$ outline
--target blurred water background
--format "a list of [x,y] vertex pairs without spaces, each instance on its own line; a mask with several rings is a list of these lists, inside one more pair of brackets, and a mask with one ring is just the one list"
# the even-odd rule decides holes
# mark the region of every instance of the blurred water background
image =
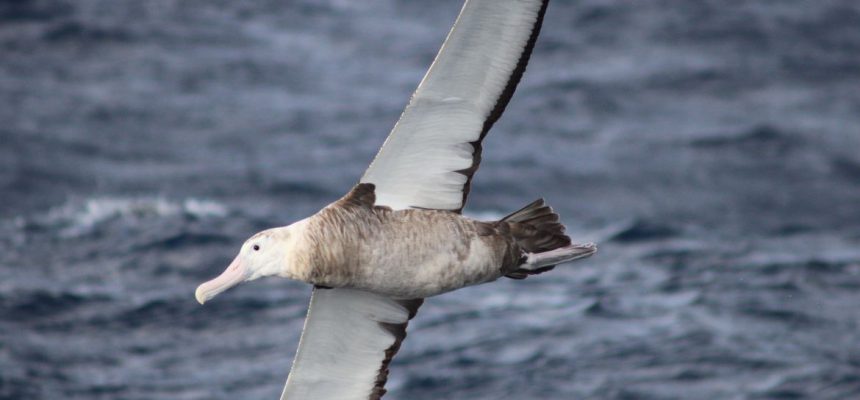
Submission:
[[[467,214],[494,219],[542,195],[559,211],[575,239],[600,243],[598,256],[525,281],[503,280],[430,299],[423,306],[393,367],[387,399],[854,399],[860,397],[860,9],[856,1],[585,1],[553,1],[527,72],[506,113],[485,142],[484,161],[476,177]],[[347,191],[358,179],[401,112],[459,11],[460,0],[422,1],[3,0],[0,13],[0,399],[277,399],[299,338],[311,288],[277,278],[237,287],[201,308],[193,299],[194,286],[220,272],[252,232],[303,218]]]

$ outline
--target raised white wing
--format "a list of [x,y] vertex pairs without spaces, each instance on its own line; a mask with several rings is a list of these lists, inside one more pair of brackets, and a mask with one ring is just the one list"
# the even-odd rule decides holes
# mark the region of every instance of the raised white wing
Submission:
[[472,177],[480,161],[482,139],[502,113],[523,73],[539,31],[547,4],[547,0],[467,0],[442,48],[391,133],[360,181],[376,185],[377,203],[397,209],[416,207],[461,211],[465,203]]
[[406,335],[406,326],[424,300],[396,300],[370,293],[351,289],[323,289],[315,288],[297,353],[281,399],[325,399],[356,400],[379,399],[385,392],[384,385],[387,379],[389,363]]
[[[548,0],[467,0],[439,53],[383,146],[360,182],[376,184],[376,203],[397,209],[428,208],[462,211],[469,190],[471,179],[480,162],[481,141],[504,110],[524,70],[538,34]],[[423,300],[396,300],[370,293],[347,289],[315,289],[297,354],[281,399],[378,399],[384,394],[389,364],[405,335],[406,325]]]

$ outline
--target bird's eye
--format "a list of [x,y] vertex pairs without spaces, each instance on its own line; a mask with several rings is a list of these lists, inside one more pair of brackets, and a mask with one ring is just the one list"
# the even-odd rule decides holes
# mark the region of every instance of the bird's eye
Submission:
[[253,247],[253,250],[258,251],[260,248],[260,246],[255,244]]

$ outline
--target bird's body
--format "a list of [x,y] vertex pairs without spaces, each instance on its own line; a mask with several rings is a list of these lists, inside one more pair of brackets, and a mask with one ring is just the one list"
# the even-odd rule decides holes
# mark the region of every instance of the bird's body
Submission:
[[467,0],[442,48],[373,162],[364,173],[359,182],[346,196],[307,218],[289,225],[260,232],[246,241],[236,258],[221,275],[199,286],[195,295],[201,304],[234,285],[266,276],[281,276],[315,285],[298,351],[281,399],[378,399],[384,394],[389,364],[406,334],[406,326],[426,297],[506,277],[518,279],[548,271],[558,264],[589,256],[597,250],[593,244],[573,245],[558,217],[541,199],[497,221],[477,221],[460,215],[469,194],[472,178],[481,160],[482,141],[503,112],[523,74],[540,31],[548,0]]
[[[468,286],[492,281],[506,275],[535,273],[522,268],[527,262],[528,254],[551,250],[569,245],[570,241],[563,233],[557,217],[548,207],[535,203],[541,225],[535,228],[534,223],[504,220],[485,222],[472,219],[450,211],[417,209],[393,210],[388,207],[374,205],[375,198],[372,184],[358,184],[348,195],[312,216],[290,226],[263,231],[257,238],[273,238],[271,246],[284,246],[284,263],[293,266],[282,276],[327,288],[349,288],[369,291],[400,299],[425,298]],[[570,257],[590,254],[594,249],[579,246],[577,251],[571,251]],[[537,246],[532,238],[539,238],[545,241]]]
[[511,239],[494,233],[487,223],[473,220],[450,212],[435,210],[392,210],[386,207],[347,206],[329,206],[307,220],[301,229],[304,245],[296,253],[307,267],[304,281],[324,287],[347,287],[371,291],[397,298],[424,298],[467,286],[494,280],[503,275],[503,269],[520,258]]

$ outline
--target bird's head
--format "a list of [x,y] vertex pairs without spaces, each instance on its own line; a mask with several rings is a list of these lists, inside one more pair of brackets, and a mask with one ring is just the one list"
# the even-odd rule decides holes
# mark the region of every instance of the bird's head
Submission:
[[261,277],[276,275],[287,277],[293,276],[291,269],[292,267],[289,256],[296,240],[291,240],[294,235],[294,225],[284,227],[268,229],[254,235],[243,244],[239,253],[222,274],[215,278],[202,284],[196,289],[195,296],[198,302],[202,304],[224,291],[240,283],[257,279]]

